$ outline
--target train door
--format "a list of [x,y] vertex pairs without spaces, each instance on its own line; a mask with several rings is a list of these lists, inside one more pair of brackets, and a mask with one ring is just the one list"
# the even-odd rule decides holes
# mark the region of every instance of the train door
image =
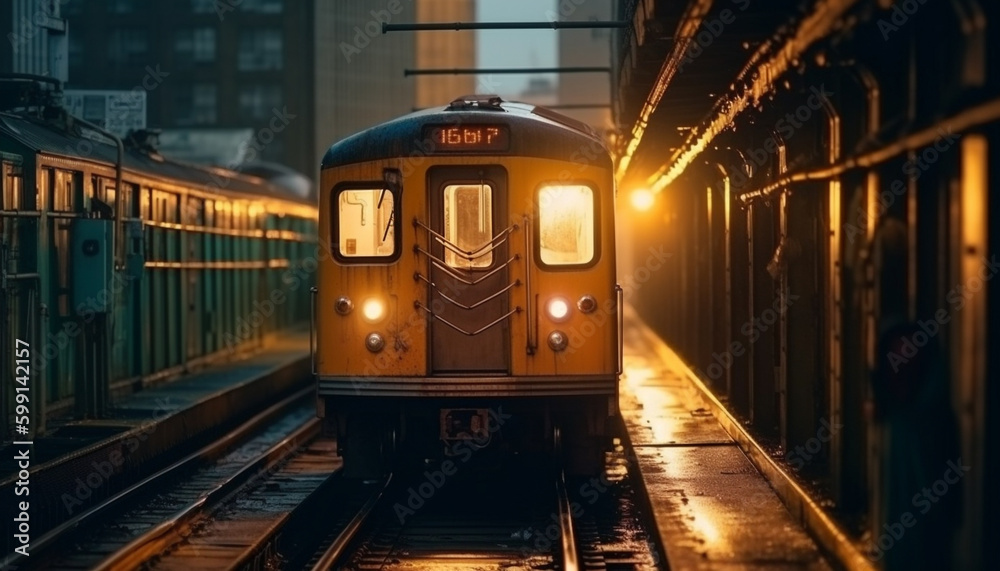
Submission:
[[429,298],[432,317],[429,329],[430,368],[433,374],[510,374],[509,332],[510,305],[509,293],[513,286],[509,274],[509,235],[512,230],[507,221],[507,178],[505,169],[499,166],[435,167],[428,174],[430,217]]

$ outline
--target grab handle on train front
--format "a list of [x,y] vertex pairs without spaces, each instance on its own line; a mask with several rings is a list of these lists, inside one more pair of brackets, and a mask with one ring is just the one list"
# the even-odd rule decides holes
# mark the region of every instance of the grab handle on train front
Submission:
[[618,284],[615,285],[616,297],[617,327],[617,375],[623,374],[624,352],[624,301],[623,288]]
[[533,293],[531,276],[533,268],[529,262],[532,258],[533,254],[533,247],[529,217],[524,214],[522,228],[524,229],[525,237],[525,265],[526,319],[526,353],[529,355],[534,355],[537,348],[537,300]]
[[315,330],[316,326],[316,299],[318,292],[318,288],[314,285],[310,290],[310,320],[309,343],[311,371],[314,376],[317,373],[315,356],[316,354],[314,345],[315,345],[314,337],[316,334]]

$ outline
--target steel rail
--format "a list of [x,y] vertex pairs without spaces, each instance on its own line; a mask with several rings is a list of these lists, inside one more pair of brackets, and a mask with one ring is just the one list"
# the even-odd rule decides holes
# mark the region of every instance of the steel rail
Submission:
[[[560,531],[562,558],[562,571],[579,571],[579,558],[575,531],[572,519],[572,509],[565,483],[565,471],[559,468],[556,477],[556,493],[558,520]],[[554,426],[552,434],[554,451],[557,458],[562,456],[561,428]]]
[[[315,388],[310,386],[295,393],[259,413],[229,433],[212,443],[133,485],[73,518],[54,528],[41,537],[32,542],[32,553],[37,559],[48,555],[46,551],[75,533],[99,522],[126,501],[133,499],[201,462],[219,457],[227,450],[246,438],[299,401],[313,396]],[[28,560],[20,556],[0,561],[0,569],[15,568],[19,565],[27,566]]]
[[268,468],[298,453],[298,446],[320,434],[321,420],[317,418],[312,418],[301,425],[292,433],[270,447],[212,489],[200,495],[196,500],[167,520],[152,528],[113,554],[94,569],[98,571],[111,571],[137,569],[181,538],[183,530],[189,529],[194,521],[208,510],[219,505],[234,492],[251,481]]
[[373,494],[361,509],[338,535],[315,564],[310,568],[314,571],[325,571],[333,568],[337,562],[343,555],[348,545],[353,541],[369,518],[389,487],[392,480],[391,473],[386,479],[382,488]]

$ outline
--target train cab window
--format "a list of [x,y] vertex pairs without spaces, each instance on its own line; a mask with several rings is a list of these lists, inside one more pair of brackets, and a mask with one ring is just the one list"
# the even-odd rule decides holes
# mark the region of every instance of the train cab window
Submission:
[[336,239],[339,246],[339,255],[344,258],[390,258],[396,253],[395,226],[395,198],[392,191],[380,188],[364,189],[349,188],[340,190],[336,200],[338,210],[337,217]]
[[538,191],[538,237],[540,261],[545,265],[558,266],[585,265],[594,260],[596,239],[595,210],[595,200],[593,188],[583,185],[544,185]]
[[488,184],[455,184],[446,186],[444,190],[444,237],[452,245],[463,251],[472,252],[468,258],[445,246],[445,262],[449,267],[467,269],[480,269],[490,267],[493,262],[493,252],[488,246],[493,236],[492,211],[492,187]]

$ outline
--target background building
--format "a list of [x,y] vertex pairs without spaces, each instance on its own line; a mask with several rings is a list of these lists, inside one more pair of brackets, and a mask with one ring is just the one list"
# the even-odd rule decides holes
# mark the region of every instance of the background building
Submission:
[[[476,36],[474,31],[432,31],[412,34],[416,42],[416,68],[474,68],[476,64]],[[474,75],[466,75],[415,76],[416,106],[422,108],[446,104],[457,97],[478,92]],[[418,22],[472,22],[476,20],[476,12],[473,0],[419,0],[415,3]]]
[[[589,124],[602,132],[614,128],[610,105],[611,89],[609,73],[565,73],[558,76],[558,104],[565,105],[609,104],[607,107],[581,108],[563,108],[560,112]],[[581,29],[577,30],[563,29],[558,32],[558,58],[560,67],[611,66],[611,29]],[[562,2],[557,5],[559,19],[563,21],[613,21],[612,0],[589,0],[579,4],[575,2]]]
[[315,24],[316,46],[316,116],[315,147],[319,152],[318,161],[331,143],[378,123],[421,107],[446,104],[458,96],[475,91],[474,76],[426,76],[404,77],[404,70],[413,68],[473,67],[475,60],[475,35],[471,32],[405,32],[381,33],[381,22],[402,23],[420,21],[468,21],[476,19],[473,0],[397,0],[382,4],[355,0],[342,2],[317,2]]
[[[147,94],[147,127],[163,129],[166,141],[190,139],[203,143],[195,152],[181,152],[182,158],[217,161],[219,156],[280,162],[309,175],[316,169],[311,146],[312,123],[307,119],[313,106],[312,79],[311,2],[286,2],[282,0],[245,0],[238,2],[207,0],[184,0],[170,3],[135,0],[110,0],[102,2],[65,0],[62,9],[72,31],[69,37],[69,80],[66,87],[71,90],[115,89],[141,91]],[[240,153],[221,147],[242,146]],[[248,128],[252,134],[248,139],[242,137]]]
[[[160,138],[163,153],[184,160],[220,163],[234,168],[241,162],[268,161],[282,164],[316,179],[320,159],[332,143],[379,122],[424,106],[444,104],[456,96],[476,91],[473,76],[404,77],[404,69],[418,67],[474,67],[476,40],[472,32],[381,33],[381,22],[474,21],[474,0],[397,0],[376,4],[362,0],[187,0],[152,2],[141,0],[14,0],[12,10],[0,9],[0,30],[9,35],[0,52],[0,71],[57,76],[62,64],[66,89],[81,110],[99,115],[96,109],[116,106],[97,91],[144,94],[145,127],[164,130]],[[130,119],[114,123],[132,126],[143,122]]]
[[67,73],[67,21],[61,17],[60,2],[56,0],[6,0],[0,8],[0,31],[6,41],[0,41],[0,73],[20,73],[46,76],[65,81]]

